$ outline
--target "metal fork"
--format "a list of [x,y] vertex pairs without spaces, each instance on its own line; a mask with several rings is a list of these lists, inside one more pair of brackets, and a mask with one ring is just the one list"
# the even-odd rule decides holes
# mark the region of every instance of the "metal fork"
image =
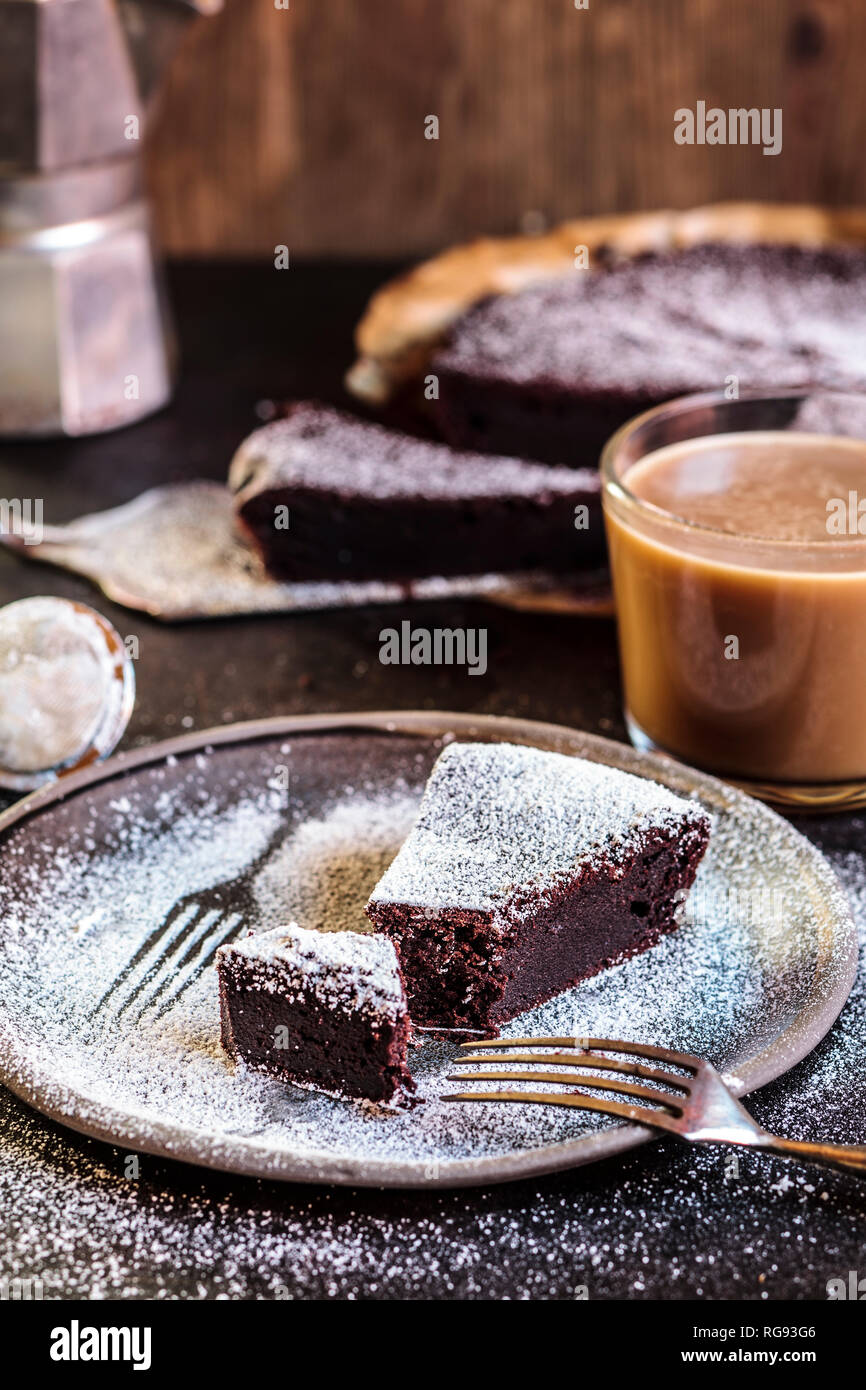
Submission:
[[113,980],[96,1004],[92,1016],[114,1021],[131,1011],[131,1021],[137,1023],[148,1010],[155,1009],[155,1018],[161,1018],[212,962],[218,948],[240,932],[248,921],[255,918],[254,884],[260,870],[286,837],[286,827],[280,823],[260,853],[239,876],[187,894],[175,903],[163,921],[152,930]]
[[[607,1039],[572,1037],[544,1037],[464,1042],[457,1064],[521,1064],[529,1066],[562,1067],[617,1074],[609,1076],[578,1076],[557,1071],[480,1071],[448,1075],[448,1080],[553,1083],[622,1094],[650,1104],[634,1105],[605,1095],[532,1091],[471,1091],[442,1097],[449,1101],[537,1103],[591,1110],[662,1130],[695,1143],[724,1143],[765,1150],[825,1166],[866,1175],[866,1147],[803,1142],[775,1136],[761,1128],[729,1090],[720,1074],[705,1060],[659,1047]],[[599,1054],[620,1053],[681,1069],[675,1073],[644,1063]],[[572,1053],[522,1051],[541,1048],[572,1049]],[[623,1075],[654,1083],[648,1086],[620,1079]]]

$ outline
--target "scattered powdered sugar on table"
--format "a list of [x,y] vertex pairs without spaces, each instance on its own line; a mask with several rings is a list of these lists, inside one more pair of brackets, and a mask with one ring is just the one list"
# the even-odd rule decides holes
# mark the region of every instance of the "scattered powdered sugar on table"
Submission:
[[[730,1298],[826,1298],[826,1280],[857,1268],[862,1253],[863,1187],[854,1179],[761,1155],[742,1154],[734,1173],[728,1149],[693,1149],[666,1141],[601,1165],[533,1181],[458,1192],[385,1193],[260,1182],[167,1164],[60,1131],[0,1089],[0,1190],[5,1240],[0,1246],[0,1277],[39,1277],[45,1298],[397,1299],[560,1298]],[[866,987],[859,982],[831,1036],[796,1070],[747,1102],[763,1124],[796,1137],[866,1141]],[[707,866],[693,901],[698,919],[713,913],[723,901],[727,923],[758,912],[755,884],[773,891],[779,875],[797,875],[797,855],[781,857],[771,836],[763,853],[738,859],[737,842],[753,828],[722,817],[716,827],[716,848],[726,867]],[[831,855],[853,903],[866,945],[866,863],[860,854]],[[703,936],[706,991],[726,957],[722,925]],[[704,1003],[703,1035],[715,1038],[710,997]],[[71,930],[83,935],[99,926],[70,918]],[[629,1020],[627,997],[619,992],[621,1033]],[[648,1000],[635,999],[635,1022],[644,1023]],[[32,882],[36,910],[40,905],[38,874]],[[316,836],[328,836],[326,815]],[[362,797],[355,823],[364,821]],[[8,980],[0,991],[5,1011]]]
[[866,947],[866,858],[859,852],[829,850],[828,856],[852,907],[860,939],[861,967],[852,992],[830,1038],[826,1040],[803,1062],[797,1073],[800,1084],[786,1097],[776,1096],[773,1122],[783,1131],[795,1130],[803,1137],[818,1141],[834,1135],[842,1142],[866,1143],[866,1129],[861,1125],[858,1130],[839,1134],[835,1125],[843,1096],[850,1109],[857,1110],[856,1096],[860,1096],[859,1115],[866,1115],[866,993],[862,957]]
[[[242,776],[237,755],[220,749],[92,789],[86,815],[75,818],[75,799],[13,829],[4,846],[5,871],[0,890],[0,1022],[10,1083],[29,1087],[34,1072],[46,1086],[45,1103],[94,1124],[111,1114],[113,1131],[131,1147],[154,1144],[171,1153],[190,1148],[213,1163],[236,1161],[240,1147],[261,1172],[288,1160],[313,1177],[326,1165],[422,1165],[433,1177],[443,1164],[545,1147],[611,1123],[602,1117],[539,1107],[458,1106],[441,1102],[455,1048],[446,1042],[424,1042],[409,1059],[423,1104],[408,1113],[370,1113],[356,1106],[236,1070],[221,1050],[215,969],[207,968],[166,1016],[100,1013],[94,1006],[177,899],[243,874],[285,820],[287,836],[252,885],[257,928],[288,920],[363,928],[363,901],[408,832],[435,746],[423,756],[402,753],[378,780],[369,781],[341,754],[344,784],[312,800],[302,775],[287,794],[269,785],[264,772]],[[512,1022],[511,1034],[572,1034],[628,1037],[696,1051],[724,1066],[735,1066],[779,1033],[809,999],[816,971],[815,885],[799,844],[781,821],[761,820],[759,835],[741,807],[734,815],[718,809],[712,846],[700,873],[694,903],[679,930],[652,950]],[[763,899],[769,881],[781,895],[773,910],[745,911]],[[265,768],[276,756],[264,749],[255,755]]]

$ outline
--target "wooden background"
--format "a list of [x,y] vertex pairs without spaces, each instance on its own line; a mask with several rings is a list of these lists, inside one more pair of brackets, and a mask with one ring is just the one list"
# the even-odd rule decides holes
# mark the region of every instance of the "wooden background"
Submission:
[[[172,252],[273,256],[274,245],[287,244],[293,254],[368,256],[417,253],[477,233],[514,230],[582,213],[694,204],[726,197],[866,204],[866,0],[588,0],[587,10],[575,10],[574,0],[291,0],[287,11],[270,0],[227,0],[225,10],[191,29],[168,80],[151,131],[151,173],[163,238]],[[784,108],[784,149],[775,159],[752,147],[683,147],[673,143],[674,111],[703,99],[710,105]],[[424,139],[424,119],[434,113],[440,120],[440,140]]]

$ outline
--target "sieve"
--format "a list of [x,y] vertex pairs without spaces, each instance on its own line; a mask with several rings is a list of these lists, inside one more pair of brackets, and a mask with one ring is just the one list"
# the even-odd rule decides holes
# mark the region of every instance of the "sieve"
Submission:
[[125,730],[133,707],[135,686],[133,664],[114,626],[88,605],[55,597],[41,596],[19,600],[0,609],[0,786],[21,792],[33,789],[108,755],[114,748]]

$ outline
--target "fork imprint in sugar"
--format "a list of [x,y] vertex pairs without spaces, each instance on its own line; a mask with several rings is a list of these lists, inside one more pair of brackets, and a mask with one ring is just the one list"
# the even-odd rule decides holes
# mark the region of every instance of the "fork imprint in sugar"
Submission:
[[99,999],[92,1015],[107,1024],[127,1018],[135,1024],[151,1009],[155,1020],[163,1017],[213,962],[218,948],[241,933],[255,918],[256,908],[253,885],[260,870],[285,839],[287,829],[281,823],[262,851],[242,874],[207,888],[190,892],[176,902],[163,921],[150,932]]

